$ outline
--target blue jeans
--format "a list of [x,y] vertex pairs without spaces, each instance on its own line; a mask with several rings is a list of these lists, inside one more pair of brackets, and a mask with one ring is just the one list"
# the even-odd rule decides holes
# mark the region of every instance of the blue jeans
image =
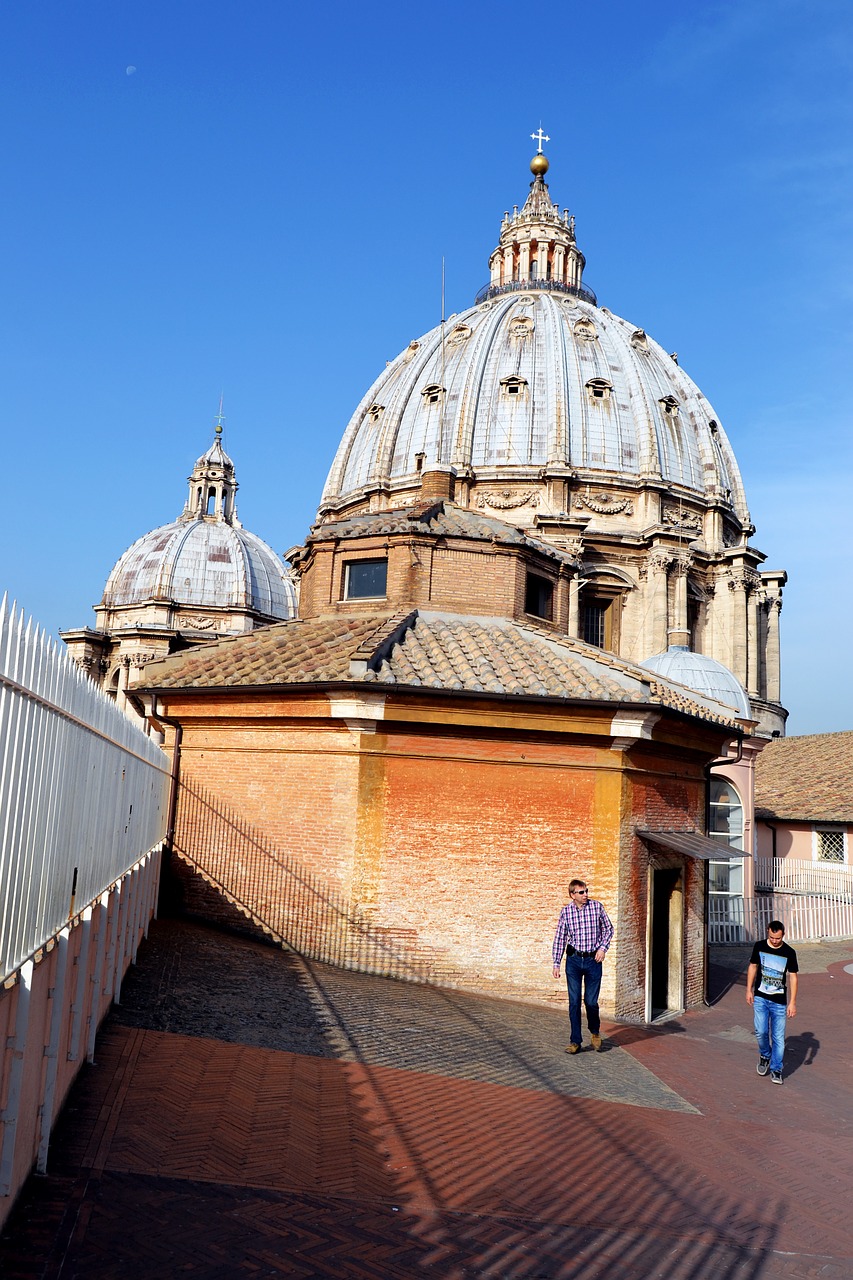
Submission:
[[598,1002],[602,976],[602,964],[595,961],[594,957],[582,957],[575,954],[566,956],[565,968],[568,992],[570,1028],[570,1038],[572,1043],[580,1045],[582,1041],[581,1026],[581,988],[583,983],[583,1002],[586,1009],[587,1019],[590,1034],[599,1034],[600,1026]]
[[757,994],[754,997],[754,1024],[760,1056],[770,1059],[770,1071],[782,1072],[787,1014],[787,1003],[776,1003]]

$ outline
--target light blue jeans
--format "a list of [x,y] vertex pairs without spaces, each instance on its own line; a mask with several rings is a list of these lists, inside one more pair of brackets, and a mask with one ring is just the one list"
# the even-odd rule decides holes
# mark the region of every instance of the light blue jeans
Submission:
[[787,1003],[777,1003],[756,994],[754,998],[754,1024],[760,1056],[770,1059],[770,1071],[781,1072],[784,1054],[787,1011]]

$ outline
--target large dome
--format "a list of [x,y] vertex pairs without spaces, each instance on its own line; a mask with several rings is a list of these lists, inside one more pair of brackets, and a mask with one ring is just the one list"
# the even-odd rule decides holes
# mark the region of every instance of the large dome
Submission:
[[501,508],[493,486],[507,482],[534,483],[526,513],[557,514],[559,491],[547,479],[561,475],[588,486],[589,504],[576,492],[575,504],[605,515],[593,486],[604,486],[603,507],[612,503],[614,485],[624,512],[630,500],[625,492],[654,488],[692,506],[694,520],[713,507],[728,524],[729,538],[752,530],[736,458],[710,404],[672,356],[641,329],[600,306],[582,278],[585,259],[576,244],[574,218],[553,203],[544,177],[549,163],[541,153],[530,163],[534,177],[525,206],[504,215],[498,245],[489,259],[491,281],[471,307],[417,339],[388,364],[363,397],[347,427],[327,479],[320,512],[321,519],[383,493],[393,506],[400,492],[417,486],[419,474],[437,468],[451,468],[467,488],[467,499]]
[[323,503],[336,503],[380,484],[394,485],[435,464],[508,475],[549,466],[567,467],[594,475],[659,479],[709,498],[727,500],[743,523],[749,519],[737,462],[712,406],[670,355],[636,326],[576,295],[527,286],[484,300],[421,337],[391,362],[367,391],[350,422],[336,456],[324,492]]

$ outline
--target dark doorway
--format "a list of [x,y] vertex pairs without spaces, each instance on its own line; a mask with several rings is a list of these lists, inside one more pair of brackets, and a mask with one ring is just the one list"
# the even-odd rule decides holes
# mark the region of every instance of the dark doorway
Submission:
[[652,871],[652,914],[650,972],[651,978],[650,1004],[652,1020],[670,1011],[680,1011],[683,1000],[682,872],[677,868],[663,868]]

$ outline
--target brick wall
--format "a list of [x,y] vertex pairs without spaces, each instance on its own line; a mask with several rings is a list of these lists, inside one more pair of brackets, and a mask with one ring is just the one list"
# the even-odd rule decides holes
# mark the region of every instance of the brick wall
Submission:
[[[584,877],[613,918],[617,933],[604,973],[602,1005],[622,1018],[643,1020],[645,1007],[650,852],[634,834],[636,828],[702,829],[704,797],[701,763],[719,750],[718,733],[680,747],[638,743],[629,754],[611,750],[609,737],[594,738],[595,714],[607,726],[607,712],[540,717],[540,725],[505,702],[495,705],[491,728],[484,707],[436,708],[426,694],[397,721],[392,697],[376,733],[362,732],[330,718],[328,699],[227,694],[198,701],[191,716],[185,706],[182,763],[185,779],[201,781],[227,819],[213,838],[211,816],[182,802],[178,825],[181,847],[194,861],[214,863],[239,827],[240,867],[237,898],[256,893],[259,919],[275,914],[290,944],[336,963],[536,1000],[565,1002],[565,986],[550,977],[550,950],[555,924],[572,875]],[[702,998],[702,867],[683,859],[685,1002],[695,1004]],[[184,890],[195,911],[223,921],[234,920],[234,906],[203,881],[184,876]],[[251,888],[253,874],[271,852],[281,859],[280,888]]]

